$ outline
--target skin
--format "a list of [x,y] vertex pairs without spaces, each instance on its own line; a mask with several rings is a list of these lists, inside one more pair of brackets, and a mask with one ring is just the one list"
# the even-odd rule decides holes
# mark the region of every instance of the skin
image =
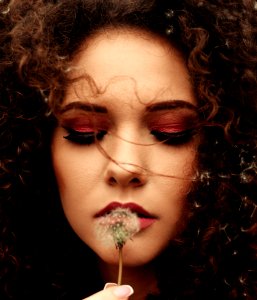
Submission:
[[[161,143],[149,132],[154,129],[169,131],[181,131],[187,129],[186,116],[195,115],[194,108],[197,104],[184,59],[182,54],[165,40],[149,33],[132,29],[116,30],[110,29],[92,36],[83,44],[73,61],[73,67],[70,73],[70,78],[80,78],[69,86],[61,110],[58,115],[60,125],[55,129],[52,142],[52,159],[64,212],[72,228],[83,241],[97,253],[104,279],[114,281],[113,274],[118,258],[114,245],[109,245],[96,237],[95,230],[97,221],[96,214],[114,200],[121,203],[134,202],[146,210],[156,219],[153,224],[135,235],[132,240],[128,240],[123,250],[125,268],[127,269],[126,282],[133,283],[136,269],[139,276],[149,264],[186,225],[186,198],[191,186],[191,180],[194,176],[196,161],[197,135],[185,143],[177,145],[168,145]],[[94,123],[93,129],[107,130],[108,134],[99,142],[88,145],[82,145],[63,138],[69,134],[63,127],[68,126],[81,132],[90,131]],[[92,113],[80,108],[85,104],[101,105],[101,112]],[[162,103],[162,109],[156,107],[157,103]],[[152,275],[145,281],[152,282]],[[170,108],[163,109],[164,104]],[[175,108],[170,106],[176,103]],[[141,280],[144,287],[146,283]]]
[[83,299],[84,300],[103,300],[107,299],[110,300],[121,299],[123,300],[128,299],[129,296],[134,292],[132,288],[131,287],[127,285],[115,286],[115,284],[109,283],[105,285],[104,290],[97,293],[87,298]]

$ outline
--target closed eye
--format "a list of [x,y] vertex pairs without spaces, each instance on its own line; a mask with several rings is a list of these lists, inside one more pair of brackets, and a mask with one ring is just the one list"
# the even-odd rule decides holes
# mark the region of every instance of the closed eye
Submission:
[[194,129],[189,129],[185,130],[176,132],[170,132],[155,130],[151,130],[150,134],[154,135],[157,140],[164,143],[165,144],[170,145],[174,145],[174,146],[178,145],[182,145],[187,143],[190,142],[193,136],[196,132]]
[[96,142],[97,141],[101,141],[107,133],[108,132],[104,130],[96,131],[84,131],[86,132],[81,131],[77,131],[71,128],[64,127],[64,128],[68,133],[68,135],[64,136],[64,138],[76,144],[85,145],[90,145]]

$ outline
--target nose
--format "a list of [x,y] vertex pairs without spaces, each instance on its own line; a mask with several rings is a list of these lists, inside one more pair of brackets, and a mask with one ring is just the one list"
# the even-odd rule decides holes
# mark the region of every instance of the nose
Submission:
[[108,185],[115,186],[124,187],[122,188],[131,187],[139,187],[145,185],[147,181],[147,175],[146,168],[144,168],[143,157],[145,157],[144,149],[141,150],[142,146],[129,143],[128,141],[121,140],[113,146],[113,150],[111,153],[107,153],[112,157],[108,158],[108,164],[106,168],[105,175],[105,181]]
[[132,164],[126,163],[121,163],[114,161],[112,161],[106,173],[105,179],[108,184],[114,186],[116,185],[122,187],[139,187],[145,184],[147,180],[146,179],[146,172],[140,167]]

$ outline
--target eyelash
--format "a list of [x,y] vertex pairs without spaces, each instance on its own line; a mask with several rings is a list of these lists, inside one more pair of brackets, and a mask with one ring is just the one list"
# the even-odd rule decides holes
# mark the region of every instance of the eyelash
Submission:
[[[192,137],[195,133],[193,129],[187,129],[187,130],[175,132],[168,132],[156,130],[151,130],[150,132],[158,141],[162,142],[167,145],[181,145],[185,144],[190,141]],[[96,142],[97,141],[101,141],[107,133],[107,131],[103,130],[102,130],[95,132],[94,131],[90,132],[82,132],[75,130],[71,128],[64,127],[64,128],[68,133],[68,135],[64,136],[64,138],[76,144],[83,145],[90,145]]]
[[97,139],[97,141],[101,141],[107,133],[107,131],[103,130],[101,130],[97,132],[91,131],[93,132],[83,132],[77,131],[71,128],[64,127],[64,128],[68,133],[68,135],[64,136],[64,138],[74,143],[82,145],[89,145],[93,144]]
[[195,133],[196,132],[192,129],[187,129],[187,130],[175,132],[168,132],[156,130],[152,130],[151,133],[151,134],[155,136],[155,137],[158,141],[162,142],[167,145],[174,145],[174,146],[178,145],[182,145],[188,143],[191,139]]

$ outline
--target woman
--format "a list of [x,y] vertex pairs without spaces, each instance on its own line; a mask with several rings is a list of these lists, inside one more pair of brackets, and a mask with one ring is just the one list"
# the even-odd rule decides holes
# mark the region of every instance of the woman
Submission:
[[96,231],[98,220],[112,212],[115,207],[128,208],[136,213],[139,224],[139,232],[126,242],[123,248],[124,273],[123,282],[132,286],[134,291],[133,299],[254,299],[256,294],[256,123],[256,31],[254,27],[256,20],[255,2],[246,1],[117,1],[23,1],[2,2],[1,63],[1,223],[2,237],[1,298],[26,299],[127,299],[132,293],[131,287],[108,284],[106,289],[100,292],[105,282],[116,282],[118,255],[115,245],[105,245],[105,237],[99,237]]

